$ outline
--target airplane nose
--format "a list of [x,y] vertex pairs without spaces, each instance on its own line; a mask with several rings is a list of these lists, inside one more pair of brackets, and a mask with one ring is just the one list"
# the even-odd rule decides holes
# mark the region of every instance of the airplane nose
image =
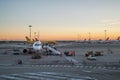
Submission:
[[41,50],[42,48],[42,46],[34,46],[34,48],[33,46],[34,50]]
[[38,42],[38,41],[33,44],[33,49],[36,51],[40,51],[42,48],[41,42]]

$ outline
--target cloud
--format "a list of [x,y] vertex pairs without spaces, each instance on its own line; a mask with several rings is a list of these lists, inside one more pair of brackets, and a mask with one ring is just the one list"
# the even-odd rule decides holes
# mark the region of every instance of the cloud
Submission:
[[102,20],[102,24],[111,25],[113,25],[120,24],[120,19],[105,19],[107,20]]

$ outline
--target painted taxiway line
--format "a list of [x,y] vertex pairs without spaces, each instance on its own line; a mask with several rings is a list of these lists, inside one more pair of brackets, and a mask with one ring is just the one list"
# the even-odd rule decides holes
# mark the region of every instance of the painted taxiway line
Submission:
[[1,75],[0,74],[0,79],[3,80],[1,79],[8,80],[97,80],[93,78],[88,76],[77,76],[70,74],[66,74],[51,72],[37,72],[35,73],[29,73],[15,74]]
[[13,68],[11,67],[16,68],[24,68],[29,67],[27,68],[38,67],[44,67],[57,68],[62,68],[60,67],[65,68],[79,68],[92,69],[107,69],[110,70],[108,69],[113,70],[120,70],[120,67],[118,67],[112,66],[114,67],[109,66],[105,67],[107,66],[90,66],[78,65],[80,66],[76,65],[13,65],[5,66],[7,65],[3,66],[0,66],[0,68]]

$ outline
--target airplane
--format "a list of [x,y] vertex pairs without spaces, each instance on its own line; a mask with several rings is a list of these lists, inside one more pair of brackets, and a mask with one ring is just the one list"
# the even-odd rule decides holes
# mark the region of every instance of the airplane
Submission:
[[120,41],[120,36],[118,36],[116,40],[111,40],[112,43],[119,43]]
[[120,41],[120,36],[118,36],[116,40],[109,40],[109,36],[106,40],[100,40],[96,42],[99,43],[106,43],[104,44],[108,43],[112,44],[113,43],[119,43]]
[[[31,44],[31,45],[23,50],[23,53],[39,53],[43,51],[44,50],[52,52],[51,54],[55,54],[60,55],[62,54],[57,50],[56,49],[56,48],[51,46],[51,45],[49,45],[49,42],[47,43],[39,41],[37,38],[36,38],[31,41],[26,35],[25,39],[26,37],[27,42]],[[52,44],[52,42],[50,42],[50,44]]]
[[111,40],[110,42],[109,37],[107,37],[106,40],[99,40],[95,42],[100,43],[106,44],[107,43],[111,43]]

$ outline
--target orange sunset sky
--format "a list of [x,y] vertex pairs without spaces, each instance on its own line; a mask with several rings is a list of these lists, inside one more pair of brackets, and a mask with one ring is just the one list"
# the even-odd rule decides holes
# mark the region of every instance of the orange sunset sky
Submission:
[[40,40],[81,40],[88,39],[90,32],[90,36],[92,40],[105,39],[105,31],[103,30],[106,30],[106,36],[111,38],[109,39],[116,39],[119,35],[120,37],[120,0],[0,0],[0,40],[25,40],[25,36],[29,36],[30,33],[28,25],[32,25],[31,30],[31,34],[33,39],[35,36],[35,31],[36,33],[36,37],[39,31],[39,34]]

